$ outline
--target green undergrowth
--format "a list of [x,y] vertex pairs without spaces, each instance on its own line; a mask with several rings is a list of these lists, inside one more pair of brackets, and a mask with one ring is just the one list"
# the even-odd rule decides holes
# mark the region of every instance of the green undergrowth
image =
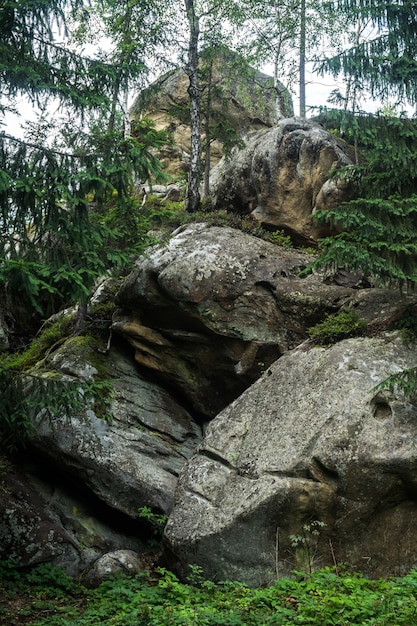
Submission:
[[143,209],[143,214],[148,221],[149,227],[165,227],[171,230],[190,223],[206,223],[212,226],[231,227],[269,242],[288,248],[292,247],[291,237],[282,230],[273,230],[265,228],[258,222],[247,215],[242,215],[224,210],[212,210],[210,196],[202,202],[201,210],[197,212],[189,212],[185,210],[183,201],[175,202],[164,200],[150,194]]
[[0,365],[15,370],[25,371],[34,366],[50,352],[53,348],[61,343],[72,331],[74,326],[73,317],[69,315],[65,316],[63,315],[55,322],[45,326],[24,350],[10,354],[3,354],[0,358]]
[[366,325],[354,310],[350,309],[343,309],[337,313],[329,316],[322,322],[308,329],[308,334],[317,344],[324,345],[330,345],[347,338],[357,336],[364,332]]
[[227,581],[216,583],[204,579],[199,568],[193,568],[193,576],[188,583],[181,583],[172,572],[162,569],[129,577],[121,576],[103,583],[96,589],[90,591],[73,581],[60,571],[46,564],[18,572],[10,563],[4,562],[0,564],[0,623],[15,626],[30,624],[34,626],[158,626],[194,625],[199,626],[288,626],[310,624],[317,626],[410,626],[417,623],[417,572],[413,571],[402,578],[370,580],[357,573],[326,568],[307,576],[295,574],[293,579],[284,578],[265,588],[252,589],[240,583]]

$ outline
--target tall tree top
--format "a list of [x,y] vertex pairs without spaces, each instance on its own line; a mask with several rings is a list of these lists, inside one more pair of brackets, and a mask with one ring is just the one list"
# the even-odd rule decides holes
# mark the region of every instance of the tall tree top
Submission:
[[384,0],[335,0],[338,8],[355,12],[358,19],[368,20],[376,29],[376,34],[361,42],[324,63],[322,69],[337,75],[341,73],[363,81],[367,84],[373,97],[385,99],[393,95],[397,96],[401,101],[407,100],[414,105],[417,101],[417,13],[414,0],[398,0],[391,2]]

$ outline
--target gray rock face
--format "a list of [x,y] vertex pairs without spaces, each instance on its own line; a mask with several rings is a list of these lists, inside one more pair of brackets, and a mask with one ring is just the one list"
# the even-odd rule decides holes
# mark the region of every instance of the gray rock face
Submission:
[[[254,70],[252,76],[245,76],[237,68],[233,69],[234,57],[216,59],[213,68],[212,84],[216,87],[212,96],[212,104],[215,114],[221,112],[230,126],[242,135],[254,130],[273,126],[276,121],[276,91],[271,77]],[[189,78],[185,71],[177,70],[161,77],[151,86],[140,93],[134,102],[129,113],[132,121],[145,117],[153,121],[157,129],[169,129],[173,136],[173,146],[163,150],[159,156],[166,170],[172,174],[177,174],[186,168],[190,152],[190,126],[186,112],[189,105],[189,96],[187,90],[189,86]],[[293,115],[293,109],[290,92],[281,84],[280,89],[280,99],[282,103],[282,115],[286,117]],[[219,139],[211,144],[211,165],[217,163],[223,155],[223,144]]]
[[349,190],[345,182],[328,181],[331,169],[352,164],[346,145],[312,121],[293,118],[279,121],[275,128],[260,131],[251,135],[243,149],[235,149],[229,161],[224,159],[211,171],[210,190],[216,209],[225,209],[242,213],[251,213],[254,218],[264,223],[289,232],[300,243],[312,242],[327,232],[325,228],[315,225],[311,219],[314,209],[325,209],[335,206],[348,197]]
[[83,577],[83,584],[89,587],[98,587],[103,581],[121,573],[129,575],[133,575],[142,571],[146,568],[147,563],[140,555],[130,550],[120,550],[105,554],[97,560]]
[[[70,416],[56,416],[52,422],[45,420],[37,426],[38,437],[32,441],[32,445],[57,466],[75,476],[101,500],[113,508],[135,518],[140,507],[146,506],[167,514],[173,506],[177,477],[185,461],[192,453],[201,437],[201,430],[192,420],[187,411],[177,404],[159,385],[144,381],[136,370],[133,359],[113,348],[107,358],[107,375],[113,382],[114,393],[109,402],[110,421],[97,416],[94,411],[94,404],[87,405],[84,412]],[[97,354],[78,338],[68,339],[65,345],[51,356],[48,366],[52,369],[81,382],[92,380],[97,373]]]
[[138,260],[138,267],[124,283],[117,297],[118,310],[113,317],[113,329],[129,341],[134,348],[136,361],[143,367],[152,369],[162,382],[175,389],[202,415],[211,418],[258,378],[263,370],[286,351],[293,348],[306,338],[308,329],[330,312],[338,310],[354,293],[354,289],[325,284],[318,275],[300,279],[297,274],[314,258],[300,251],[288,250],[229,228],[209,227],[203,224],[193,224],[178,230],[168,243],[159,245]]
[[69,575],[78,576],[104,553],[122,547],[141,552],[145,551],[144,530],[139,522],[133,523],[120,515],[117,520],[111,509],[104,506],[87,491],[81,483],[71,485],[65,481],[57,466],[50,465],[42,473],[34,469],[34,463],[26,464],[24,459],[19,459],[19,466],[6,465],[1,456],[2,488],[0,492],[0,560],[12,559],[21,567],[50,562],[66,571]]
[[[120,561],[96,560],[108,553],[126,549],[141,554],[152,530],[138,514],[145,505],[155,513],[169,514],[177,502],[166,533],[171,563],[182,572],[187,562],[200,564],[208,576],[241,579],[257,585],[279,575],[308,567],[301,542],[294,551],[288,538],[312,521],[325,522],[317,552],[318,564],[329,563],[332,550],[339,561],[348,560],[361,567],[365,558],[368,573],[397,573],[396,565],[411,566],[416,545],[412,520],[415,515],[414,407],[393,396],[376,394],[370,389],[389,372],[414,364],[413,353],[394,336],[347,341],[329,349],[311,348],[306,329],[344,306],[353,307],[368,324],[368,332],[377,335],[417,301],[392,291],[355,288],[361,279],[346,275],[297,277],[299,272],[313,257],[296,250],[288,250],[234,230],[198,224],[179,229],[168,242],[156,246],[137,261],[137,268],[125,282],[103,281],[92,299],[92,336],[70,337],[53,345],[32,373],[89,383],[95,380],[113,380],[113,393],[86,400],[84,410],[37,424],[38,438],[31,440],[26,456],[32,460],[24,475],[0,465],[4,488],[0,495],[0,558],[16,558],[22,566],[49,560],[77,576],[88,570],[91,585]],[[110,319],[116,290],[119,307],[113,319],[114,336],[109,351],[104,330]],[[220,411],[197,455],[193,456],[203,437],[199,423],[212,418]],[[239,397],[266,370],[262,378]]]
[[[404,344],[399,336],[391,333],[378,338],[358,338],[346,340],[326,349],[301,347],[285,355],[270,367],[256,383],[211,422],[202,445],[183,470],[176,498],[176,505],[166,527],[166,541],[171,559],[168,563],[184,573],[187,563],[200,565],[209,579],[240,579],[251,585],[265,584],[275,577],[290,574],[290,570],[347,561],[367,574],[376,576],[403,573],[417,564],[417,530],[415,524],[417,508],[417,408],[396,394],[375,391],[374,387],[390,374],[415,365],[415,348]],[[301,540],[293,547],[289,535],[302,536],[304,525],[317,520],[324,523],[318,545],[313,534],[305,538],[315,555],[314,562],[306,563],[306,544]]]

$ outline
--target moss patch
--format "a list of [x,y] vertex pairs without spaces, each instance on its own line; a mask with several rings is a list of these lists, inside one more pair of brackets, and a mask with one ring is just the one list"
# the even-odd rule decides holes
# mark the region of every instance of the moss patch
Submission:
[[365,323],[354,310],[348,309],[343,309],[335,315],[330,315],[322,322],[308,329],[308,334],[317,344],[324,345],[330,345],[338,342],[344,339],[357,336],[363,333],[366,327]]
[[61,343],[69,336],[73,329],[73,316],[63,316],[57,321],[45,327],[36,338],[35,337],[27,349],[22,352],[11,355],[2,355],[0,358],[0,365],[7,368],[21,371],[25,371],[31,368],[44,358],[53,347]]

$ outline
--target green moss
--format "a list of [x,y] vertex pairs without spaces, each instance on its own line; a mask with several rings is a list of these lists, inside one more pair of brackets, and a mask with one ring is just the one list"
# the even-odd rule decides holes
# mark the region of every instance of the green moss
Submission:
[[65,339],[73,330],[73,318],[70,316],[62,316],[59,320],[45,327],[38,336],[34,338],[30,345],[22,352],[11,355],[2,355],[0,358],[0,365],[8,369],[13,369],[22,371],[26,371],[41,361],[56,344],[62,343]]
[[97,380],[109,380],[110,373],[108,357],[102,351],[102,342],[96,337],[89,335],[76,335],[78,336],[69,337],[65,342],[63,349],[65,356],[75,360],[82,358],[83,363],[87,363],[96,369],[97,373],[94,378]]
[[203,222],[212,226],[231,227],[269,242],[288,248],[292,247],[292,238],[282,230],[271,231],[265,228],[257,221],[246,215],[242,215],[224,210],[213,210],[213,200],[211,196],[203,198],[200,211],[190,213],[184,209],[184,201],[174,202],[162,199],[151,194],[147,198],[143,211],[150,227],[165,227],[176,228],[186,224]]
[[366,325],[359,317],[357,313],[350,309],[343,309],[335,315],[330,315],[322,322],[308,329],[309,336],[319,344],[324,345],[330,345],[347,338],[359,335],[364,331]]

